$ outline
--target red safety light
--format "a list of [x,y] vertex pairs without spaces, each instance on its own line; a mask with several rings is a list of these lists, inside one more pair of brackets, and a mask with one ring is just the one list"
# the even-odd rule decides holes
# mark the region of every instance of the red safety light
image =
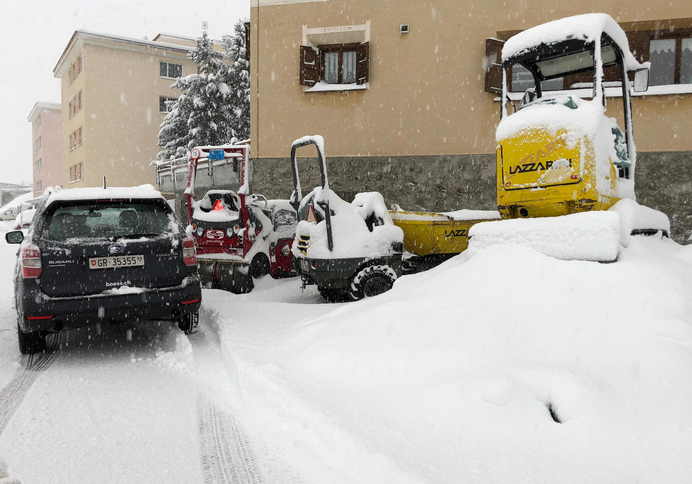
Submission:
[[26,319],[29,320],[50,320],[54,318],[54,316],[52,315],[44,315],[40,316],[27,316]]
[[41,255],[40,249],[35,244],[29,244],[21,248],[21,259],[22,277],[25,279],[32,279],[39,278],[42,272]]
[[194,238],[190,237],[186,237],[183,241],[183,248],[182,253],[183,257],[183,261],[186,266],[193,266],[197,265],[197,261],[196,252],[195,242]]
[[214,204],[212,210],[217,211],[223,210],[224,209],[224,205],[221,199],[217,199]]

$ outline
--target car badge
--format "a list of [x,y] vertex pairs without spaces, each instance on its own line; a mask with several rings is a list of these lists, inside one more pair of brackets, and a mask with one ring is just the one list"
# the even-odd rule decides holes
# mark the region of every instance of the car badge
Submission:
[[114,255],[122,253],[124,247],[115,245],[109,247],[109,253],[110,255]]

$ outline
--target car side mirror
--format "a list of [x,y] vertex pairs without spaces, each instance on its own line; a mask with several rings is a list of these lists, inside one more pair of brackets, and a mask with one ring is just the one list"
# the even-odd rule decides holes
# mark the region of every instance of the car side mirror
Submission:
[[5,234],[6,242],[9,244],[20,244],[22,243],[24,239],[24,235],[22,231],[20,230],[16,230],[18,231],[12,231],[8,232]]
[[649,69],[642,69],[635,71],[634,80],[634,92],[645,92],[648,90],[649,82]]

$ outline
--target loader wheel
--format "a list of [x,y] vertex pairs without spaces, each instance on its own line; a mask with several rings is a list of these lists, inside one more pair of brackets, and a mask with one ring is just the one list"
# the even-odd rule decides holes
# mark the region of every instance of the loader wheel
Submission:
[[358,300],[367,297],[373,297],[383,293],[391,289],[397,277],[396,273],[390,266],[384,265],[374,265],[365,267],[355,274],[351,282],[350,287],[349,294],[352,300]]
[[20,353],[25,355],[37,353],[46,351],[47,348],[45,335],[37,331],[35,332],[23,332],[17,324],[18,344]]
[[258,253],[252,260],[250,267],[250,275],[254,278],[259,278],[264,276],[268,274],[270,270],[270,263],[268,257],[263,253]]

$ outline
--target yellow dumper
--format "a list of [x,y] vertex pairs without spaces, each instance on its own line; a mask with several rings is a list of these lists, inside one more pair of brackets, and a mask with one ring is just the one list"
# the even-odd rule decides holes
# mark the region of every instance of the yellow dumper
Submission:
[[441,212],[406,211],[398,208],[389,212],[395,225],[399,226],[404,232],[404,249],[415,256],[444,259],[460,253],[468,247],[468,233],[471,226],[479,222],[500,219],[500,214],[496,211],[474,210],[460,210],[452,212]]

